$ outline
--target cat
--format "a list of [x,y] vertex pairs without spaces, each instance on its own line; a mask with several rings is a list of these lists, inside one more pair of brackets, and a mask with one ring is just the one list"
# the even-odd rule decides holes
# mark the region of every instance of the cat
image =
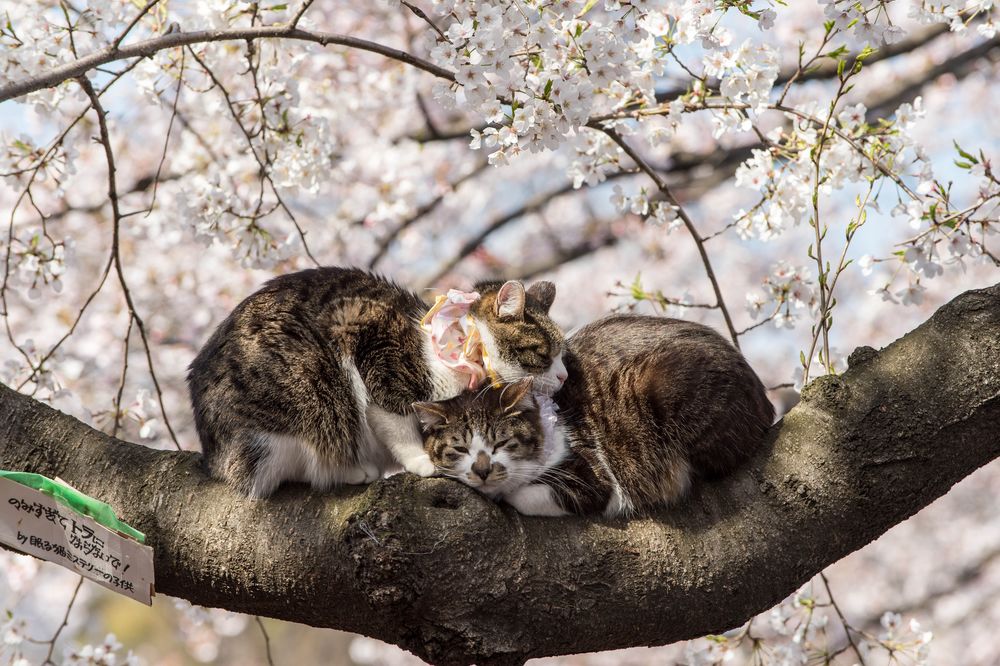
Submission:
[[511,381],[534,375],[544,390],[555,391],[567,376],[562,357],[563,333],[547,314],[556,293],[550,282],[538,282],[526,290],[519,281],[479,283],[472,293],[452,291],[433,306],[413,293],[381,277],[356,269],[330,267],[306,270],[274,278],[237,306],[215,331],[189,367],[188,379],[195,420],[209,474],[224,480],[252,499],[267,497],[284,481],[304,481],[320,491],[335,485],[368,483],[399,467],[421,476],[431,476],[436,469],[424,450],[412,402],[444,400],[484,381],[488,372],[496,380]]
[[586,326],[567,339],[565,361],[569,374],[561,389],[551,398],[534,392],[530,376],[510,385],[465,393],[449,400],[413,405],[422,423],[425,448],[441,475],[453,477],[496,499],[503,499],[522,514],[550,516],[597,513],[613,516],[628,515],[676,502],[686,494],[694,477],[718,477],[733,470],[759,449],[775,415],[762,383],[740,353],[714,330],[700,324],[674,319],[636,315],[613,315]]

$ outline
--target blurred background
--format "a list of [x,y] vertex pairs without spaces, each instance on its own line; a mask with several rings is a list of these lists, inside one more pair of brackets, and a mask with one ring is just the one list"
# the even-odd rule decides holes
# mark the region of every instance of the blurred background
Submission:
[[[8,258],[4,284],[6,339],[0,338],[1,379],[105,431],[120,419],[119,437],[154,447],[198,450],[183,375],[200,346],[230,310],[271,276],[318,264],[368,266],[426,294],[488,278],[548,279],[558,286],[553,316],[567,332],[610,311],[626,309],[692,319],[725,330],[718,309],[684,306],[715,302],[694,243],[684,229],[650,222],[611,203],[616,185],[632,197],[651,187],[643,174],[606,172],[601,183],[578,182],[581,143],[519,156],[505,166],[486,165],[486,152],[469,149],[470,129],[482,127],[483,117],[447,105],[428,75],[373,54],[340,48],[268,43],[250,54],[245,42],[169,50],[95,73],[113,139],[124,218],[120,238],[123,273],[148,336],[148,354],[114,275],[104,283],[112,230],[104,157],[86,99],[72,83],[0,104],[1,173],[13,174],[63,137],[31,183],[23,172],[0,180],[0,207],[10,231],[0,243]],[[806,224],[790,225],[773,237],[741,234],[734,220],[761,195],[733,177],[759,137],[751,130],[717,134],[710,114],[690,113],[664,139],[656,122],[635,127],[629,137],[665,177],[703,236],[731,313],[744,351],[782,414],[795,405],[814,312],[816,265],[806,254],[815,232]],[[932,631],[930,664],[1000,665],[1000,521],[1000,464],[993,462],[955,486],[949,494],[825,572],[840,608],[852,626],[882,636],[898,625],[915,636]],[[872,124],[919,98],[924,112],[910,132],[957,203],[974,201],[978,185],[956,161],[955,144],[989,158],[1000,150],[1000,90],[995,84],[1000,53],[987,31],[949,32],[908,19],[913,0],[885,7],[909,41],[865,69],[844,104],[862,103]],[[160,596],[149,609],[84,582],[53,654],[116,637],[120,664],[129,650],[151,665],[266,664],[265,627],[274,664],[417,664],[413,656],[366,637],[206,609]],[[892,213],[897,198],[887,191],[846,253],[847,259],[875,258],[846,270],[838,284],[831,356],[836,368],[856,346],[885,347],[961,292],[999,282],[1000,271],[986,259],[941,254],[942,275],[922,279],[914,297],[911,269],[895,254],[915,230]],[[0,658],[40,664],[71,600],[78,577],[57,567],[3,551],[0,555],[0,609],[6,609]],[[417,15],[397,3],[313,2],[302,26],[363,37],[431,58],[435,37]],[[64,17],[81,27],[79,49],[104,43],[135,15],[138,6],[127,2],[62,3],[38,0],[0,3],[14,27],[35,21],[57,42]],[[217,2],[161,2],[136,28],[132,40],[164,32],[288,21],[296,6]],[[721,19],[737,44],[745,39],[778,47],[781,72],[794,67],[798,42],[816,47],[823,35],[824,3],[802,1],[783,7],[767,33],[736,12]],[[713,664],[709,641],[541,660],[537,664]],[[786,316],[763,323],[747,306],[773,282],[781,261],[801,278],[802,303],[782,302]],[[839,253],[862,187],[848,182],[822,198],[831,253]],[[803,608],[792,600],[753,621],[759,635],[791,641],[783,615]],[[837,81],[820,77],[792,86],[788,103],[829,100]],[[686,69],[671,61],[654,81],[657,91],[690,84]],[[677,59],[697,66],[703,51],[695,44],[676,48]],[[830,617],[829,645],[844,647],[831,607],[816,613]],[[819,579],[804,587],[801,598],[826,598]],[[762,131],[783,125],[781,115],[761,118]],[[754,663],[745,645],[728,663]],[[777,648],[763,655],[772,663],[790,663]],[[855,655],[842,651],[834,663],[854,664]],[[867,663],[885,664],[892,658],[879,653]],[[4,81],[20,73],[8,62]],[[269,162],[263,172],[254,149]],[[916,663],[909,655],[888,663]]]

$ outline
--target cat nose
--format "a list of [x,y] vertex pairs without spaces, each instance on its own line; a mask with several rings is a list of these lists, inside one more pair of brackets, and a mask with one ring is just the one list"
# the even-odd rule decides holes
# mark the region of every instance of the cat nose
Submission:
[[558,371],[555,376],[557,380],[561,383],[564,383],[568,376],[568,373],[565,371]]
[[472,466],[472,471],[485,482],[489,476],[492,468],[492,463],[488,455],[484,452],[480,451]]

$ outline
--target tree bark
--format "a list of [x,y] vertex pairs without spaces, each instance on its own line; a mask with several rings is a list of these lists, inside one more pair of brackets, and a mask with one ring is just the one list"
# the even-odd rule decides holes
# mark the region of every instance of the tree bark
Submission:
[[767,447],[741,471],[723,480],[697,484],[689,501],[642,519],[525,518],[453,481],[400,475],[366,486],[317,495],[299,486],[284,487],[270,500],[248,501],[206,476],[196,453],[158,451],[116,440],[6,387],[0,387],[0,467],[62,477],[84,492],[109,502],[123,519],[146,533],[155,553],[157,590],[200,604],[366,634],[397,644],[436,664],[521,664],[526,658],[644,645],[661,645],[731,628],[782,599],[826,566],[867,543],[946,492],[954,483],[1000,455],[1000,285],[961,295],[912,332],[881,351],[856,349],[846,374],[815,380],[803,393],[801,403],[772,429]]

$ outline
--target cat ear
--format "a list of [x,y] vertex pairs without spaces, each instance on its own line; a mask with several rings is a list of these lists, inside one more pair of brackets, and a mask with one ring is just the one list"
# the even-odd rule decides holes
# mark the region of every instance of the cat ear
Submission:
[[546,281],[540,281],[535,283],[527,290],[527,294],[531,296],[539,302],[546,314],[553,303],[556,293],[556,287],[552,282]]
[[534,407],[534,403],[531,393],[533,382],[533,378],[529,376],[518,381],[504,386],[501,392],[500,399],[501,406],[505,414],[519,408],[524,409]]
[[412,407],[421,424],[423,430],[425,431],[448,420],[448,413],[439,405],[432,402],[413,402]]
[[497,316],[502,318],[507,317],[522,318],[525,301],[525,291],[523,286],[520,282],[514,281],[508,281],[503,284],[498,292],[496,302],[496,312]]

